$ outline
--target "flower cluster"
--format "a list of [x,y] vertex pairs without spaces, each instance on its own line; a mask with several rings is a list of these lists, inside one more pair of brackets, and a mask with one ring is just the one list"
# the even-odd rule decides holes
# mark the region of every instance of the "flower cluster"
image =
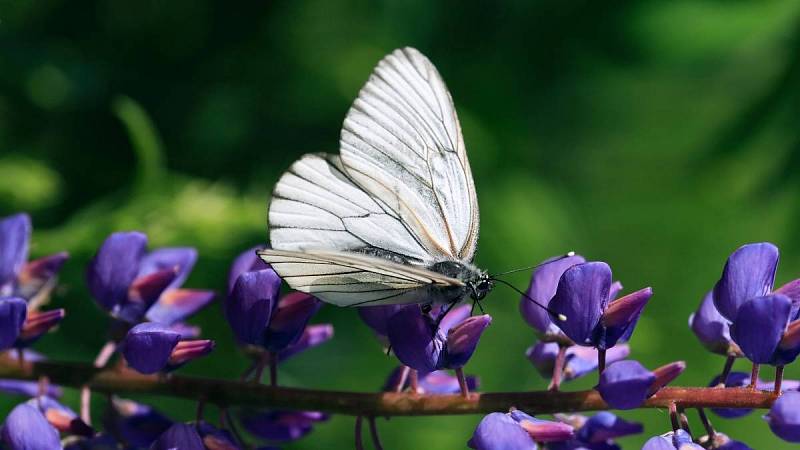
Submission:
[[[664,396],[678,389],[664,389],[687,368],[680,360],[650,370],[631,357],[634,328],[654,292],[648,287],[624,295],[608,264],[570,254],[548,259],[533,270],[530,284],[519,303],[520,314],[540,338],[524,354],[537,371],[551,382],[546,396],[566,401],[564,408],[552,407],[551,411],[587,410],[581,399],[600,409],[630,409],[663,404]],[[315,412],[313,400],[295,408],[265,408],[219,403],[219,423],[206,421],[204,392],[198,392],[197,412],[191,422],[170,418],[148,405],[108,394],[99,427],[92,422],[90,385],[83,386],[79,413],[62,403],[62,389],[43,376],[38,381],[0,380],[0,392],[25,398],[7,416],[0,431],[0,446],[13,450],[49,449],[92,450],[129,448],[213,450],[271,449],[307,435],[342,405]],[[800,278],[774,288],[779,252],[769,242],[744,245],[729,256],[719,279],[689,319],[689,327],[708,351],[725,356],[724,368],[702,391],[720,397],[750,395],[768,398],[772,408],[763,418],[776,436],[790,442],[800,442],[800,381],[783,379],[783,368],[800,356]],[[135,370],[147,379],[169,384],[172,372],[193,360],[210,354],[216,345],[186,320],[215,299],[212,290],[183,288],[199,256],[191,247],[148,248],[148,236],[136,231],[113,233],[105,239],[86,268],[86,285],[97,305],[109,315],[108,340],[93,364],[100,369],[119,354],[115,373],[123,380]],[[431,304],[360,306],[357,313],[399,365],[390,373],[374,402],[410,402],[422,400],[422,404],[484,405],[478,379],[463,372],[493,320],[489,314],[473,314],[475,305]],[[279,363],[333,339],[333,324],[311,323],[323,304],[307,292],[283,292],[281,276],[257,257],[255,246],[232,260],[221,306],[230,329],[250,363],[235,388],[252,387],[274,393],[293,390],[278,387]],[[27,348],[66,317],[64,309],[45,309],[67,256],[64,252],[28,261],[31,224],[29,216],[19,214],[0,219],[0,351],[0,364],[19,364],[23,372],[46,357]],[[619,438],[644,432],[642,426],[604,410],[590,417],[556,413],[547,419],[513,408],[489,413],[479,421],[466,446],[479,450],[620,450]],[[696,408],[705,433],[692,435],[683,399],[669,402],[671,431],[648,439],[642,450],[697,449],[746,450],[750,447],[714,429],[703,408]],[[374,445],[380,449],[374,405],[355,410],[355,448],[362,449],[362,424],[367,420]],[[753,410],[740,403],[715,401],[710,409],[718,416],[731,419],[749,414]],[[563,383],[597,371],[597,381],[592,391],[577,393],[560,392]],[[762,364],[776,367],[775,380],[762,382],[758,372]],[[751,374],[731,370],[736,360],[745,358],[752,363]],[[269,386],[259,386],[267,370]]]

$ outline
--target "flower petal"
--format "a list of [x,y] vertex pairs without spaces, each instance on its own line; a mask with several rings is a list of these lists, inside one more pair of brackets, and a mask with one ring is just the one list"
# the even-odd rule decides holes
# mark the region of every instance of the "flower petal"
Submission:
[[[460,393],[460,386],[457,377],[450,375],[446,370],[440,370],[426,374],[418,380],[421,393],[438,394],[455,394]],[[478,379],[474,376],[466,375],[467,386],[470,392],[476,390],[479,383]]]
[[641,450],[675,450],[675,446],[673,446],[671,439],[663,436],[656,436],[649,439],[644,445]]
[[686,363],[683,361],[676,361],[657,368],[652,371],[655,377],[655,379],[650,388],[649,395],[653,395],[659,390],[673,381],[685,371],[686,367]]
[[595,342],[594,334],[608,302],[608,296],[612,278],[610,266],[603,262],[591,262],[573,266],[566,270],[560,279],[556,293],[549,306],[556,313],[567,317],[565,321],[558,320],[554,321],[568,337],[572,339],[576,344],[594,346]]
[[[42,257],[24,264],[18,276],[17,294],[28,300],[33,299],[41,294],[46,296],[54,285],[54,280],[63,265],[69,257],[68,252],[62,252]],[[42,298],[40,302],[45,301]]]
[[124,442],[134,448],[147,448],[163,433],[173,425],[172,421],[150,406],[119,398],[113,398],[111,403],[110,414],[105,421],[105,425],[108,431],[118,437]]
[[596,414],[588,419],[580,429],[577,434],[577,438],[582,441],[588,443],[600,443],[608,440],[643,432],[643,424],[636,422],[630,422],[610,412],[604,411]]
[[109,311],[127,301],[129,287],[138,274],[140,262],[144,256],[148,238],[141,232],[121,232],[110,235],[104,242],[90,263],[87,270],[87,281],[90,292],[100,306]]
[[182,340],[175,346],[168,359],[168,370],[173,370],[192,360],[209,354],[215,348],[215,344],[214,340],[200,339],[198,340]]
[[[449,309],[443,318],[439,319],[439,329],[444,335],[448,335],[450,329],[463,322],[469,318],[471,315],[472,306],[467,304],[455,307]],[[438,314],[436,314],[432,316],[438,318]]]
[[235,335],[240,342],[256,345],[260,344],[264,337],[280,288],[281,281],[277,274],[271,269],[242,273],[238,278],[231,294],[225,303],[225,315]]
[[258,412],[246,411],[241,419],[242,426],[250,433],[260,438],[271,441],[284,442],[298,439],[306,435],[312,430],[314,423],[321,421],[327,420],[327,415],[318,412],[302,411],[262,411]]
[[689,317],[689,326],[700,341],[709,351],[719,354],[726,355],[732,351],[732,341],[730,335],[728,320],[723,317],[715,307],[713,297],[713,290],[707,293],[703,299],[697,311]]
[[600,376],[600,380],[597,389],[605,402],[615,409],[633,409],[642,404],[647,397],[652,384],[657,377],[635,360],[616,361],[608,366]]
[[[38,381],[27,381],[11,379],[0,379],[0,392],[12,395],[19,395],[29,397],[35,397],[40,393],[41,385]],[[46,387],[45,395],[53,398],[57,398],[61,397],[63,393],[61,388],[59,386],[48,383]]]
[[263,345],[269,350],[276,352],[280,352],[299,339],[308,322],[321,306],[321,302],[312,295],[302,292],[291,292],[280,299],[277,308],[273,311]]
[[32,229],[30,217],[26,214],[21,213],[3,218],[0,222],[0,295],[7,295],[12,292],[4,292],[7,286],[11,287],[14,283],[28,256],[29,241]]
[[[526,294],[543,306],[547,306],[555,294],[560,278],[565,270],[577,264],[584,263],[585,259],[580,254],[567,257],[557,256],[549,259],[534,269],[528,289]],[[520,312],[524,320],[541,334],[559,334],[559,329],[552,321],[547,311],[531,302],[527,297],[521,297],[519,305]]]
[[176,423],[161,435],[151,446],[149,450],[206,450],[202,440],[199,434],[194,426],[181,423]]
[[163,293],[155,304],[154,304],[147,310],[146,317],[148,320],[160,323],[171,324],[181,321],[192,315],[207,305],[213,300],[215,293],[209,290],[187,289],[170,289]]
[[396,312],[404,307],[403,305],[380,305],[378,306],[372,306],[358,307],[357,310],[360,317],[378,336],[386,336],[388,332],[387,330],[389,318]]
[[768,294],[772,289],[779,257],[778,247],[770,243],[765,242],[744,245],[732,253],[728,259],[722,273],[720,280],[716,283],[713,294],[715,305],[720,313],[731,322],[736,318],[738,309],[748,300]]
[[196,262],[198,256],[197,249],[190,247],[173,247],[169,248],[160,248],[153,251],[144,256],[141,263],[138,275],[141,276],[167,269],[175,269],[177,274],[173,281],[169,284],[168,289],[172,289],[180,287],[188,277]]
[[228,276],[228,294],[232,292],[237,279],[242,273],[254,271],[270,269],[270,266],[265,263],[257,256],[256,251],[266,248],[266,246],[260,245],[251,248],[239,254],[231,265]]
[[768,413],[765,417],[773,433],[783,440],[790,442],[800,442],[800,392],[794,391],[783,393],[775,402]]
[[501,413],[491,413],[483,418],[476,428],[471,439],[467,442],[469,447],[476,450],[535,450],[537,447],[530,435],[513,419],[509,415]]
[[139,323],[142,320],[150,306],[157,301],[164,291],[175,278],[177,276],[177,272],[175,268],[169,268],[139,276],[132,281],[128,290],[127,300],[114,306],[110,312],[113,317],[131,324]]
[[149,322],[137,325],[128,332],[121,344],[121,351],[128,365],[141,373],[146,374],[156,373],[166,367],[173,351],[181,339],[181,335],[163,325]]
[[319,324],[317,325],[310,325],[306,326],[300,338],[278,354],[278,361],[281,362],[298,353],[325,343],[333,337],[334,333],[333,325],[329,324]]
[[653,293],[651,288],[647,287],[610,302],[603,314],[601,322],[605,328],[600,344],[602,348],[610,348],[614,346],[618,340],[624,336],[629,337],[632,333],[636,323],[643,309],[651,297]]
[[[565,381],[571,380],[580,377],[597,369],[599,364],[598,357],[598,352],[592,348],[573,346],[567,350],[566,358],[566,362],[562,376]],[[628,344],[619,344],[607,350],[606,355],[606,363],[608,364],[625,359],[630,353],[630,348]]]
[[434,330],[430,318],[422,313],[418,305],[408,305],[392,316],[388,325],[388,337],[393,351],[400,361],[404,364],[423,373],[427,373],[436,370],[444,345],[445,338],[439,330]]
[[32,311],[28,312],[27,316],[22,326],[20,333],[14,347],[20,348],[28,346],[34,342],[54,327],[58,325],[65,317],[65,310],[62,308],[46,311]]
[[445,353],[443,360],[439,365],[443,368],[456,368],[463,367],[471,357],[475,350],[482,334],[492,321],[491,315],[485,314],[480,316],[472,316],[450,329],[447,335]]
[[58,432],[50,424],[38,409],[26,403],[23,403],[15,407],[6,418],[1,433],[3,443],[11,450],[53,450],[62,448]]
[[771,363],[784,331],[788,323],[792,305],[788,297],[780,294],[774,294],[748,300],[740,306],[737,315],[731,327],[731,335],[747,358],[757,364]]
[[0,350],[4,350],[12,347],[20,334],[27,314],[27,304],[22,298],[15,297],[0,298]]

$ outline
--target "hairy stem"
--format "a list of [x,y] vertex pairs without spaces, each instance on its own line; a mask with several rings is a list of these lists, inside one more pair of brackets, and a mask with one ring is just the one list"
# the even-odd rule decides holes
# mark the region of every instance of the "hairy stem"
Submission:
[[[244,382],[175,375],[168,378],[140,375],[128,369],[112,368],[101,369],[89,364],[63,363],[49,361],[25,363],[23,367],[0,359],[0,378],[35,380],[47,375],[51,383],[71,387],[88,386],[96,392],[126,395],[137,394],[160,395],[196,400],[202,394],[207,402],[223,407],[236,405],[301,410],[311,410],[348,415],[381,416],[409,416],[483,414],[499,411],[508,411],[512,406],[532,414],[601,410],[609,408],[596,391],[558,392],[545,391],[474,393],[466,398],[460,394],[440,395],[408,393],[365,393],[276,387]],[[666,387],[643,403],[642,408],[667,408],[673,403],[684,408],[769,408],[777,397],[772,392],[755,391],[745,388],[698,388]]]

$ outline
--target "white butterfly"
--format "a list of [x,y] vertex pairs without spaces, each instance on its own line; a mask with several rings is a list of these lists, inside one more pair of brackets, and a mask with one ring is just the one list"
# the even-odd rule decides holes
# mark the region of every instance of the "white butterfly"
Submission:
[[426,57],[413,48],[397,49],[380,61],[347,114],[341,134],[340,155],[308,154],[293,164],[275,186],[269,211],[271,249],[260,251],[259,255],[294,289],[312,294],[326,302],[341,306],[358,306],[407,303],[450,304],[469,297],[481,300],[494,286],[491,277],[471,263],[477,246],[479,219],[477,197],[457,115],[450,95],[438,71]]

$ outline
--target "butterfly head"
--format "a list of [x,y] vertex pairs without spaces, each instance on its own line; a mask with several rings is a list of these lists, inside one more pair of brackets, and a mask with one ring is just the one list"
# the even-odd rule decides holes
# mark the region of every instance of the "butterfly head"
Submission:
[[471,292],[470,293],[471,298],[477,301],[481,300],[493,289],[494,285],[494,281],[490,278],[488,274],[482,273],[479,277],[473,280],[468,281],[467,284]]

